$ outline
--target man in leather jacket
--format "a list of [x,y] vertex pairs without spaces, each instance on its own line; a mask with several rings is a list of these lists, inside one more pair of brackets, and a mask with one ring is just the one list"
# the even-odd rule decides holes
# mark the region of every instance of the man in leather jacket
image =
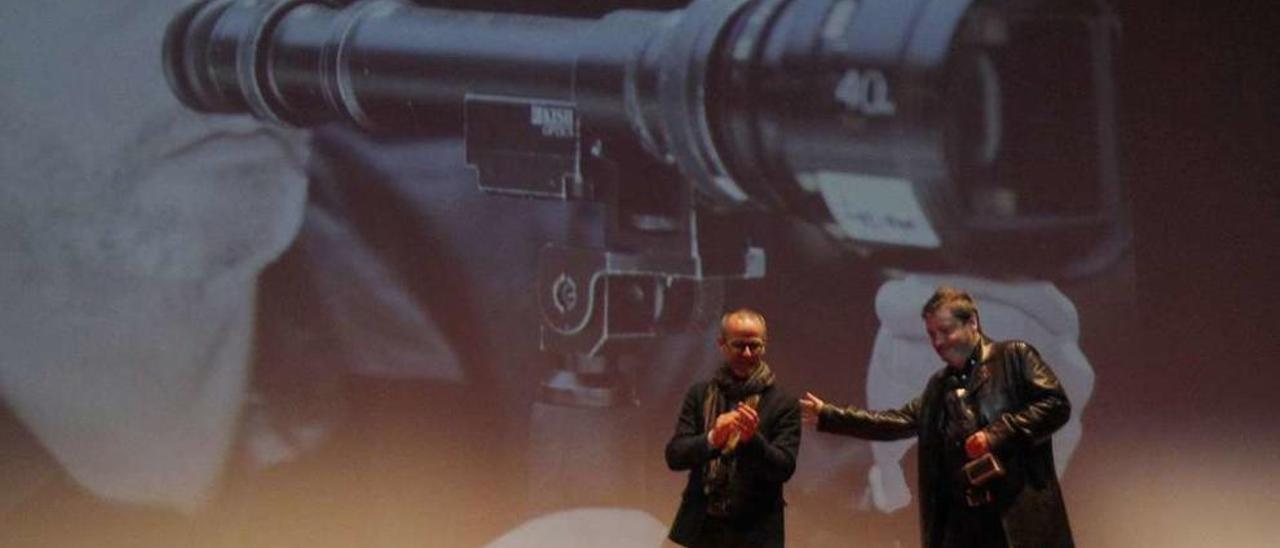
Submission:
[[1073,542],[1054,466],[1050,436],[1067,421],[1071,406],[1058,380],[1033,347],[1023,341],[992,341],[981,331],[977,307],[967,292],[940,287],[921,311],[931,345],[947,365],[930,378],[922,395],[898,410],[874,411],[825,404],[820,398],[808,392],[800,403],[807,422],[816,422],[818,430],[873,440],[895,440],[917,435],[919,443],[919,480],[922,544],[925,548],[986,547],[1070,547]]

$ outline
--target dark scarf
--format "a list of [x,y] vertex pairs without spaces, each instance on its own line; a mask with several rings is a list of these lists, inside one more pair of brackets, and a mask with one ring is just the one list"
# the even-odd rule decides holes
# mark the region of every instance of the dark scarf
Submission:
[[[738,379],[727,364],[720,367],[707,387],[707,392],[704,401],[704,428],[709,432],[713,429],[717,416],[730,410],[731,402],[742,402],[753,408],[757,407],[762,392],[774,383],[775,377],[767,363],[761,361],[747,379]],[[730,492],[736,469],[734,454],[739,440],[735,432],[722,449],[720,455],[707,463],[704,478],[704,491],[708,496],[712,513],[729,513]]]

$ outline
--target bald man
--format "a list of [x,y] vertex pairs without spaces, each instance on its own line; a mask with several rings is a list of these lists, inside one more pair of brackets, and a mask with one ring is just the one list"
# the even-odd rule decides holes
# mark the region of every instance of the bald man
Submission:
[[692,547],[783,547],[785,538],[782,487],[794,472],[801,434],[799,404],[776,385],[773,371],[763,359],[767,341],[766,320],[757,312],[741,308],[723,316],[717,344],[724,358],[710,380],[694,384],[686,393],[674,434],[666,448],[666,459],[670,469],[691,471],[669,538],[680,545]]

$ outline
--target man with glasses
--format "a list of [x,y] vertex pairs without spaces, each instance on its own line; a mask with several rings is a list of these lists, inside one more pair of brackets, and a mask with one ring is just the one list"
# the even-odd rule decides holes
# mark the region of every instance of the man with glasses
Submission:
[[763,359],[767,340],[765,319],[757,312],[741,308],[723,316],[717,343],[724,359],[711,380],[694,384],[685,396],[674,435],[666,446],[666,459],[670,469],[691,471],[669,538],[676,543],[691,547],[783,547],[784,531],[782,486],[793,474],[800,441],[800,412],[798,402],[775,385],[774,373]]

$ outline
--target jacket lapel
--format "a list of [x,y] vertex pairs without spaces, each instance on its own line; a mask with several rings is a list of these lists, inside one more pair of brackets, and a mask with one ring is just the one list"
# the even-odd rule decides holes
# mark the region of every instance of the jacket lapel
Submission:
[[980,358],[973,372],[973,377],[969,382],[968,390],[972,393],[976,394],[980,393],[983,386],[989,382],[994,373],[995,349],[993,342],[984,335],[980,341],[981,349]]

